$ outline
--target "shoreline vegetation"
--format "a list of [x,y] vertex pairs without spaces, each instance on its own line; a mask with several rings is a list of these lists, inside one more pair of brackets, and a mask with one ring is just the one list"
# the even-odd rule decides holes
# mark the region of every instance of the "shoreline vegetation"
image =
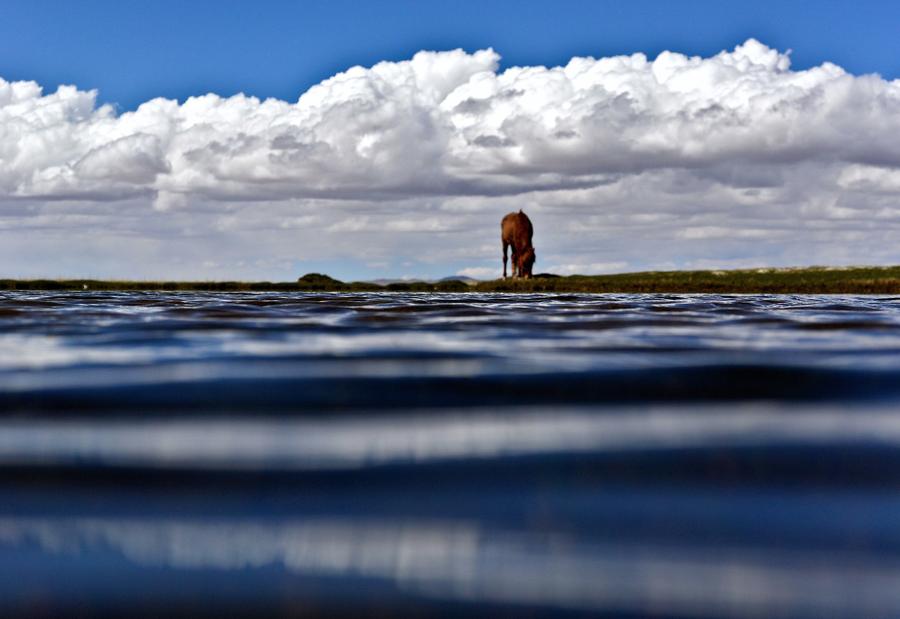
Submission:
[[580,275],[562,276],[550,274],[538,274],[532,279],[500,279],[489,281],[464,281],[451,278],[435,282],[415,281],[380,284],[372,282],[343,282],[319,273],[306,274],[295,282],[180,281],[132,281],[73,279],[36,279],[30,280],[0,279],[0,290],[166,291],[292,291],[317,292],[487,292],[530,293],[534,292],[587,293],[762,293],[795,294],[900,294],[900,266],[883,267],[821,267],[688,271],[660,271],[588,276]]

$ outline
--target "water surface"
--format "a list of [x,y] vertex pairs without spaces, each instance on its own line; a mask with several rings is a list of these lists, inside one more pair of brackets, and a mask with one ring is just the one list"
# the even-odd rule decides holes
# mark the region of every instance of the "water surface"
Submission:
[[900,297],[745,295],[604,295],[200,293],[0,292],[0,605],[9,613],[53,616],[61,612],[198,613],[266,611],[271,614],[469,615],[473,612],[706,617],[900,617]]

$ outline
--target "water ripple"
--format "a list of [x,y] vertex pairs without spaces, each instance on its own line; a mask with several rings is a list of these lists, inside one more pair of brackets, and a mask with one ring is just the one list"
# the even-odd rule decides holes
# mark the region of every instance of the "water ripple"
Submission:
[[721,617],[900,617],[900,298],[883,296],[745,295],[83,292],[0,292],[0,615],[120,614],[205,614],[474,616],[490,614]]

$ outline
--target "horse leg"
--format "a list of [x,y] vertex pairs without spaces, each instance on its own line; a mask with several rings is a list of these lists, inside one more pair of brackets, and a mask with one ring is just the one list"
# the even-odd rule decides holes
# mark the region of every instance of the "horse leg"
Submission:
[[520,275],[518,267],[518,254],[515,245],[513,245],[511,255],[511,265],[512,277],[516,279]]
[[507,276],[507,256],[508,244],[505,242],[503,242],[503,278],[505,279]]

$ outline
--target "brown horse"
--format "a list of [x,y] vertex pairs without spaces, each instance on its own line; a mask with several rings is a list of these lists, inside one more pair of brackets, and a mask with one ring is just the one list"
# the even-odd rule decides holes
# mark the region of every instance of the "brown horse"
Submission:
[[518,277],[531,278],[533,264],[536,258],[534,248],[532,244],[533,228],[530,220],[520,209],[518,213],[513,212],[506,215],[501,222],[501,237],[503,249],[503,277],[507,278],[507,248],[512,246],[512,277]]

